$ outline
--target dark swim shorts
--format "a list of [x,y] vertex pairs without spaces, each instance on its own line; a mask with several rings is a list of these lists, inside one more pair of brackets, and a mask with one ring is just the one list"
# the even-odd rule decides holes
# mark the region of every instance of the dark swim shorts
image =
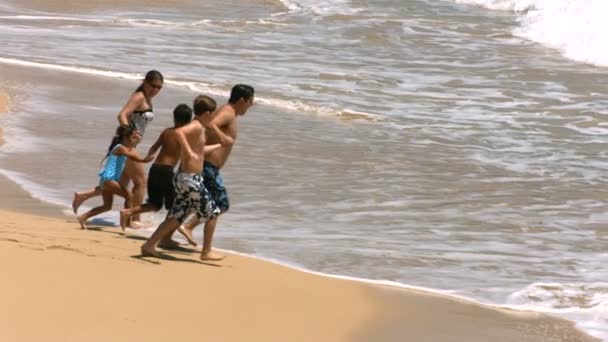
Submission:
[[168,211],[173,205],[175,197],[175,191],[173,183],[174,173],[172,166],[159,164],[154,164],[150,167],[147,183],[147,188],[148,196],[147,203],[151,204],[158,210],[162,209],[163,204]]
[[220,209],[221,213],[228,211],[230,204],[227,191],[226,190],[223,179],[219,172],[218,168],[209,162],[205,161],[204,164],[203,175],[205,187],[209,192],[217,207]]

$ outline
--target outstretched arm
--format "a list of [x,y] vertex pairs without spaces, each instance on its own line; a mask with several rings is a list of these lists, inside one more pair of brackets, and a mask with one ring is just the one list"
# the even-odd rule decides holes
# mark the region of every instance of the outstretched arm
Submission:
[[164,141],[164,137],[166,133],[166,128],[159,136],[154,144],[149,148],[146,158],[151,157],[153,157],[161,146],[162,146],[162,142]]
[[213,144],[211,145],[205,145],[204,148],[204,154],[205,156],[210,153],[222,147],[222,145],[220,144]]
[[117,116],[118,120],[120,126],[129,126],[129,114],[138,108],[143,104],[145,100],[144,96],[142,92],[136,92],[131,95],[129,99]]
[[123,155],[130,159],[134,160],[135,161],[145,163],[149,162],[153,160],[153,156],[149,156],[149,155],[144,158],[140,157],[136,150],[129,150],[125,147],[123,146],[118,147],[113,153],[116,155]]

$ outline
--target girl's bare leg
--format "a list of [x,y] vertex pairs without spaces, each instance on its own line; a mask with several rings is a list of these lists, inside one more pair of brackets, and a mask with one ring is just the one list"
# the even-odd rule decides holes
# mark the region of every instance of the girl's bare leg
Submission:
[[103,190],[101,191],[103,200],[103,204],[100,206],[92,209],[84,214],[77,217],[82,229],[87,229],[86,222],[89,219],[104,212],[111,210],[113,202],[113,196],[118,195],[125,198],[127,205],[130,205],[132,196],[130,192],[122,187],[118,182],[112,181],[106,181],[103,185]]
[[92,189],[80,192],[75,192],[73,198],[72,207],[74,214],[76,214],[78,209],[83,202],[93,197],[101,195],[102,192],[100,187],[98,186]]
[[104,212],[111,210],[113,201],[113,195],[111,192],[102,190],[103,205],[96,207],[81,215],[77,216],[79,222],[82,229],[87,229],[86,221],[91,218]]

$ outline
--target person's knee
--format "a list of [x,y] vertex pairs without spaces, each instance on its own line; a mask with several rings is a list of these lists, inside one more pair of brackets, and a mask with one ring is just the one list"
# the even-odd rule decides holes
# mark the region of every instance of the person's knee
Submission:
[[136,177],[138,178],[133,178],[134,188],[141,189],[147,187],[147,179],[144,177]]

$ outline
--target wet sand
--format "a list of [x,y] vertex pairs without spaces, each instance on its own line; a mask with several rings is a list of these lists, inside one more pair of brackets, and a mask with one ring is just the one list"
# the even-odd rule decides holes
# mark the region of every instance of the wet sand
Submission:
[[[5,115],[7,114],[8,104],[8,98],[6,94],[0,93],[0,115]],[[4,140],[3,139],[3,134],[2,127],[0,127],[0,145],[3,144]]]

